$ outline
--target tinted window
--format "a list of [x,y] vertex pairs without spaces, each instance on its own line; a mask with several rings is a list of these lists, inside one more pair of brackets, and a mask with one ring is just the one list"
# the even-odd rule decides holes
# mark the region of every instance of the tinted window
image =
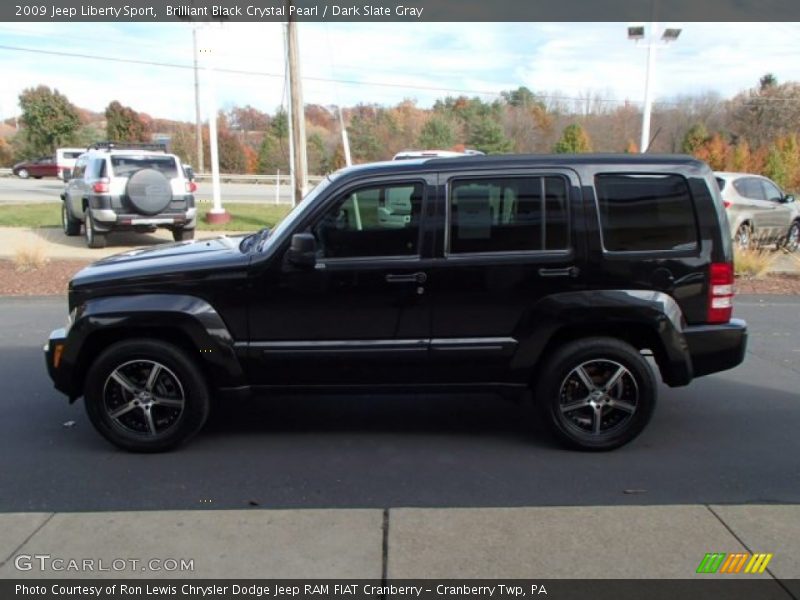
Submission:
[[568,187],[565,179],[558,176],[542,177],[524,177],[460,179],[453,182],[450,187],[449,252],[456,253],[497,252],[560,250],[568,248],[568,230],[567,209]]
[[613,174],[609,175],[598,175],[595,179],[604,247],[610,251],[645,251],[689,249],[697,246],[697,230],[692,202],[687,183],[683,177],[675,175],[640,176],[636,175]]
[[765,197],[765,198],[771,201],[775,202],[779,202],[783,199],[783,194],[780,189],[769,181],[763,179],[759,180],[763,188]]
[[178,173],[175,158],[168,156],[135,156],[113,155],[111,159],[112,168],[115,176],[120,177],[127,177],[131,175],[135,172],[142,169],[154,169],[159,171],[169,178],[177,177]]
[[423,185],[419,183],[399,183],[390,185],[366,187],[348,193],[338,201],[312,229],[318,243],[321,256],[329,258],[379,256],[401,256],[418,254],[419,225],[423,196]]
[[725,190],[726,180],[720,177],[717,177],[716,180],[720,191],[721,191]]
[[747,198],[764,200],[766,197],[763,188],[759,179],[748,177],[739,179],[734,182],[734,187],[740,195]]

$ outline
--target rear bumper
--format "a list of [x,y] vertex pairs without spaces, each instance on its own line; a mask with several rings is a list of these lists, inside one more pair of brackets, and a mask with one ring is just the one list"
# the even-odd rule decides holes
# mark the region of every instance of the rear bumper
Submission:
[[733,319],[727,324],[692,326],[685,328],[683,332],[691,358],[693,376],[697,377],[733,368],[743,362],[745,356],[747,341],[747,326],[745,321],[738,319]]
[[102,231],[129,227],[144,226],[167,226],[172,225],[187,228],[194,228],[196,224],[196,208],[190,208],[182,212],[176,213],[164,212],[154,216],[147,216],[136,214],[120,214],[111,209],[102,209],[88,208],[97,229]]

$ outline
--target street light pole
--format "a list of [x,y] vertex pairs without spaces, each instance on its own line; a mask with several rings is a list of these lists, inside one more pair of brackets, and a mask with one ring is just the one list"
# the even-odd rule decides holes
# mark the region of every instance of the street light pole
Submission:
[[204,163],[202,133],[202,125],[200,104],[199,81],[198,55],[197,40],[197,25],[193,24],[192,28],[193,44],[194,72],[195,106],[195,115],[196,119],[195,126],[196,143],[197,165],[197,172],[202,173],[204,170]]

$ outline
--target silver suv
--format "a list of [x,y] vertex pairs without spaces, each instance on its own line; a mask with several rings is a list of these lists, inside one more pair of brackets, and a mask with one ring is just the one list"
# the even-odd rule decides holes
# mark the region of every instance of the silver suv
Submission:
[[784,193],[777,184],[765,177],[749,173],[715,172],[729,220],[731,235],[738,247],[747,248],[757,243],[773,243],[784,246],[788,251],[795,252],[800,244],[800,205],[792,195]]
[[77,160],[73,171],[64,171],[65,187],[62,197],[62,226],[67,236],[79,236],[83,224],[87,243],[90,248],[103,248],[106,243],[106,235],[112,231],[131,231],[152,232],[158,227],[170,229],[176,242],[193,238],[196,222],[196,209],[193,193],[197,187],[187,176],[179,157],[165,152],[164,146],[151,144],[127,144],[99,143],[89,147]]

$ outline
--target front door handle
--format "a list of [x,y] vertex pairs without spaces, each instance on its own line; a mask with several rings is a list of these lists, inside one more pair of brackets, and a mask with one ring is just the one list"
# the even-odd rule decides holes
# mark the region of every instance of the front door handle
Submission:
[[571,267],[559,268],[538,268],[538,274],[542,277],[569,277],[574,278],[578,276],[580,272],[579,268],[575,266],[569,266]]
[[427,280],[427,274],[424,272],[415,272],[417,273],[403,274],[387,274],[385,278],[387,283],[407,283],[424,284]]

